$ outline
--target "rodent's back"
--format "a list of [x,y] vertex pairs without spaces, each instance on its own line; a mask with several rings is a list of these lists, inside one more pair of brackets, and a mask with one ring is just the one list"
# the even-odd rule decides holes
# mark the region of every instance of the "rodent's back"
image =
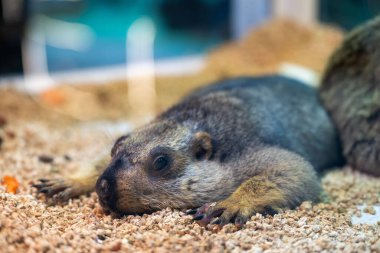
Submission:
[[159,117],[173,120],[185,124],[192,124],[200,129],[210,132],[220,152],[216,154],[216,159],[234,159],[247,147],[259,149],[264,146],[278,146],[295,152],[301,155],[307,160],[319,171],[325,168],[340,165],[342,161],[339,143],[336,132],[325,111],[318,101],[317,95],[314,89],[294,80],[279,76],[266,76],[254,78],[237,78],[219,82],[196,91],[190,95],[181,102]]
[[320,96],[323,103],[331,115],[339,131],[342,142],[345,157],[353,168],[375,175],[380,176],[380,16],[350,32],[340,47],[335,52],[330,59],[321,83]]

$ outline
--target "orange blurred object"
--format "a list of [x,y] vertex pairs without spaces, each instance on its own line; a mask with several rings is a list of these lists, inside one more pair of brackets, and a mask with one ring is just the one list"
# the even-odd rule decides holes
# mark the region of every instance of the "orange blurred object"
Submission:
[[6,188],[6,192],[8,193],[12,193],[15,194],[17,191],[19,187],[19,183],[15,177],[9,176],[4,176],[2,182],[2,186],[3,184]]
[[45,103],[49,105],[56,106],[62,105],[66,100],[66,97],[63,91],[58,89],[49,89],[51,90],[44,91],[40,96],[41,100]]

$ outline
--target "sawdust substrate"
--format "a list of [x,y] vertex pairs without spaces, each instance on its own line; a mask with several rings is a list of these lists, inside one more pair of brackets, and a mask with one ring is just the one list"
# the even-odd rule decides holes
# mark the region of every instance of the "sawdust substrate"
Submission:
[[0,153],[0,176],[7,175],[15,176],[20,183],[19,193],[15,194],[5,193],[5,188],[0,186],[0,252],[105,252],[109,251],[142,252],[287,252],[323,251],[362,252],[380,251],[380,225],[352,225],[350,216],[358,214],[357,204],[375,205],[380,203],[380,180],[353,171],[348,168],[332,171],[323,178],[323,186],[330,200],[326,203],[312,204],[306,201],[296,210],[292,210],[272,216],[263,216],[259,214],[253,216],[241,230],[237,230],[233,225],[227,225],[220,231],[202,227],[192,221],[191,217],[186,215],[180,210],[163,210],[149,215],[114,218],[104,214],[98,203],[96,194],[75,199],[63,206],[47,206],[42,198],[37,198],[30,184],[38,178],[45,177],[58,177],[71,173],[84,162],[94,159],[99,153],[109,149],[111,143],[121,133],[115,132],[108,132],[95,124],[81,124],[69,127],[51,128],[40,122],[28,122],[24,124],[8,124],[0,131],[3,141]]

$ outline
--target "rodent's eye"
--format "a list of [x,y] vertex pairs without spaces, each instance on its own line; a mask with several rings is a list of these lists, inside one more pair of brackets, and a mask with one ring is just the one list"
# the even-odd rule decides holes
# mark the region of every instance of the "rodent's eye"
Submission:
[[168,157],[164,155],[162,155],[158,156],[154,161],[153,164],[154,170],[159,171],[160,171],[168,167],[169,166],[169,162],[170,162]]

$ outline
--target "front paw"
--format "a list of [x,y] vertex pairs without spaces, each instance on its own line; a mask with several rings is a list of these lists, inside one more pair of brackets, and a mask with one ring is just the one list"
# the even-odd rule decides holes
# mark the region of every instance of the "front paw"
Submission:
[[220,228],[229,223],[234,223],[238,227],[242,227],[253,214],[252,212],[245,207],[234,205],[228,201],[224,200],[213,204],[207,204],[198,209],[196,213],[194,214],[193,218],[199,225],[204,226],[209,225],[207,224],[218,225]]
[[279,209],[275,207],[265,206],[266,207],[255,206],[254,204],[242,203],[242,201],[235,201],[229,198],[228,199],[211,204],[206,204],[201,207],[197,209],[194,209],[188,212],[189,214],[193,214],[193,218],[199,225],[203,226],[207,226],[208,224],[215,225],[219,226],[220,228],[229,223],[235,224],[240,230],[244,225],[254,214],[259,213],[273,215],[278,213]]
[[67,202],[71,198],[78,196],[80,191],[80,187],[73,181],[68,179],[39,179],[37,183],[32,185],[32,187],[36,188],[38,193],[40,193],[44,195],[47,202],[53,204],[59,204]]

